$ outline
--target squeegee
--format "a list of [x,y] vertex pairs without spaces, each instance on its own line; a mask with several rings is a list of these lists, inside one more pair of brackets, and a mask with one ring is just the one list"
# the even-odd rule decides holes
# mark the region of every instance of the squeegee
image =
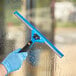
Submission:
[[63,53],[56,48],[44,35],[43,37],[43,34],[36,28],[25,18],[17,11],[15,11],[14,14],[16,16],[23,22],[31,29],[31,40],[22,48],[20,52],[25,52],[29,50],[35,42],[44,43],[50,47],[61,59],[64,55],[63,54]]

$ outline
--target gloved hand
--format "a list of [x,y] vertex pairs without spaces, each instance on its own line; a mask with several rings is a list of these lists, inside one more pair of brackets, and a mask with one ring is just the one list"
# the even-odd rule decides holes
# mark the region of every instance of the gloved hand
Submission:
[[23,62],[26,58],[28,54],[27,52],[23,52],[19,53],[19,51],[22,49],[20,48],[12,52],[6,57],[2,63],[6,69],[7,71],[7,73],[13,72],[14,71],[19,70],[19,69],[21,66]]

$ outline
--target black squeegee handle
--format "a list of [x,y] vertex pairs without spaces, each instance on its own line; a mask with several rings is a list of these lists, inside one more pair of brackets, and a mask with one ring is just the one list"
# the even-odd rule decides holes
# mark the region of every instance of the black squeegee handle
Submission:
[[30,41],[18,52],[20,53],[21,52],[25,52],[29,51],[29,50],[33,43],[34,42]]

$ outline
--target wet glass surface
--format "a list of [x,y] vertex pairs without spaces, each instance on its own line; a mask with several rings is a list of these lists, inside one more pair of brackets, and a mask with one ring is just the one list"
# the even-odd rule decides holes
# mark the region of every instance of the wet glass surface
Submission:
[[[75,19],[76,13],[76,4],[75,2],[71,2],[63,1],[65,2],[59,1],[58,0],[55,4],[55,24],[56,24],[54,28],[52,26],[52,22],[51,5],[51,1],[49,0],[35,0],[37,1],[31,0],[26,0],[26,3],[25,0],[5,0],[5,1],[2,6],[1,6],[3,10],[2,11],[0,7],[0,11],[0,47],[0,60],[2,61],[8,54],[16,49],[21,48],[25,45],[27,44],[27,43],[31,38],[31,30],[25,25],[16,17],[15,17],[13,13],[16,9],[17,10],[26,18],[37,28],[38,28],[40,32],[50,40],[52,39],[52,34],[54,34],[55,45],[58,49],[64,53],[64,57],[62,58],[60,58],[56,55],[53,52],[46,44],[40,43],[35,43],[31,50],[28,52],[29,54],[27,58],[19,71],[12,73],[8,76],[76,76],[75,70],[76,70],[75,66],[76,62],[76,51],[75,53],[76,47],[76,17]],[[52,32],[52,29],[56,30],[54,31],[55,33]]]

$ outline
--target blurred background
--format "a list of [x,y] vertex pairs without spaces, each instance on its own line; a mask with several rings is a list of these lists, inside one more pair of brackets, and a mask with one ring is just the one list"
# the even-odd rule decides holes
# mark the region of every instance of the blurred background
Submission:
[[45,36],[53,43],[54,43],[57,48],[64,53],[64,57],[62,58],[60,58],[45,44],[36,43],[29,52],[29,54],[27,58],[24,62],[22,66],[19,70],[8,75],[9,76],[76,76],[76,0],[0,0],[0,62],[2,62],[2,61],[9,53],[18,48],[22,48],[30,39],[31,35],[31,30],[25,25],[16,17],[14,16],[13,12],[17,10],[18,11],[26,18],[35,26],[42,32],[44,36]]

